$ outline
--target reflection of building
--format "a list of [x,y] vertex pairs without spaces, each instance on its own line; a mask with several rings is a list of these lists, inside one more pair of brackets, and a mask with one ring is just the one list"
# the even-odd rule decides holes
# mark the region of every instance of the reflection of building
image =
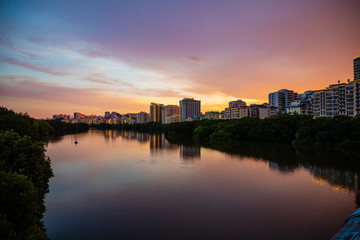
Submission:
[[184,122],[188,119],[186,118],[191,118],[191,117],[200,115],[201,113],[201,104],[200,100],[194,100],[194,98],[184,98],[184,99],[180,101],[180,121],[183,122]]
[[200,148],[199,147],[187,146],[181,145],[180,148],[180,156],[184,159],[189,159],[200,158],[201,154]]
[[146,133],[142,133],[138,132],[137,137],[137,141],[141,143],[144,143],[149,141],[150,139],[150,134]]
[[156,149],[165,148],[165,140],[163,136],[164,135],[157,135],[155,134],[150,136],[150,149]]

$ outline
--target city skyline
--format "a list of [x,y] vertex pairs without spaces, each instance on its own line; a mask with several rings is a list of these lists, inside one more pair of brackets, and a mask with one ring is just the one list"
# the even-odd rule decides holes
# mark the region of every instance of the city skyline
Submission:
[[31,117],[46,118],[54,114],[79,112],[100,115],[106,111],[133,112],[147,111],[150,101],[177,106],[179,99],[190,98],[201,99],[202,112],[223,110],[229,102],[240,98],[249,104],[267,102],[268,94],[285,88],[299,92],[320,89],[339,80],[343,82],[352,78],[352,61],[360,52],[360,15],[360,2],[353,0],[345,2],[330,0],[291,2],[277,0],[272,2],[262,1],[240,1],[236,3],[211,1],[199,2],[183,1],[179,3],[165,1],[143,2],[109,2],[105,4],[93,2],[34,1],[2,2],[0,10],[0,100],[2,105],[17,112],[28,112]]

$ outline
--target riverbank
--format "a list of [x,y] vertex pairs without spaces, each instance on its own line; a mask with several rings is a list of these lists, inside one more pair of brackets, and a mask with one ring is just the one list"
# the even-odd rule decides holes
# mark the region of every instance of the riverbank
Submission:
[[167,124],[156,123],[136,124],[131,125],[127,124],[111,125],[107,124],[93,125],[90,127],[98,129],[107,129],[130,130],[157,133],[164,133],[168,139],[175,142],[184,141],[193,141],[201,145],[217,147],[220,146],[233,145],[243,140],[278,142],[290,143],[299,146],[314,146],[344,148],[358,148],[360,145],[360,118],[356,118],[341,116],[330,118],[322,118],[314,119],[308,116],[296,115],[287,115],[286,114],[263,119],[253,118],[247,118],[227,120],[204,120],[189,122],[183,122]]

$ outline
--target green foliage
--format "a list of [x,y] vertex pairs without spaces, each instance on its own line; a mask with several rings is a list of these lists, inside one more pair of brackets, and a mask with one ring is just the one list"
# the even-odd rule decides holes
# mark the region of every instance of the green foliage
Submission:
[[28,136],[21,137],[19,133],[12,131],[0,132],[0,239],[47,239],[46,233],[41,222],[45,209],[44,200],[45,195],[49,190],[49,180],[53,175],[49,158],[44,155],[45,151],[43,143],[34,141]]
[[178,138],[188,138],[192,139],[197,143],[206,146],[210,145],[214,147],[229,145],[233,145],[242,140],[270,141],[277,142],[287,142],[296,145],[328,146],[337,147],[355,148],[360,146],[360,118],[346,117],[342,116],[331,118],[326,118],[312,119],[311,117],[299,115],[289,115],[285,114],[263,119],[253,118],[245,118],[233,120],[213,121],[205,120],[193,122],[186,122],[170,124],[166,127],[166,137],[171,140]]
[[24,175],[29,177],[34,186],[38,188],[42,194],[48,193],[48,184],[49,178],[53,176],[49,158],[45,156],[45,150],[43,144],[40,142],[33,142],[29,136],[21,137],[17,132],[9,131],[0,133],[0,166],[2,166],[2,169],[8,172],[18,172]]
[[88,125],[84,123],[75,123],[75,124],[58,121],[52,120],[36,120],[32,118],[27,114],[17,113],[4,107],[0,107],[0,130],[6,131],[13,130],[18,133],[22,136],[30,136],[36,140],[45,139],[49,137],[57,136],[70,133],[85,131],[89,129]]
[[41,138],[47,138],[51,136],[55,135],[55,131],[54,129],[47,121],[43,120],[35,120],[33,123],[34,126],[36,130]]
[[40,221],[44,210],[43,203],[33,199],[38,199],[39,195],[38,190],[26,176],[15,172],[10,172],[0,171],[0,239],[47,239],[47,236]]
[[0,130],[8,130],[12,129],[17,132],[22,136],[28,135],[36,138],[38,137],[38,133],[33,125],[34,119],[30,118],[28,114],[16,113],[13,111],[3,107],[0,107]]

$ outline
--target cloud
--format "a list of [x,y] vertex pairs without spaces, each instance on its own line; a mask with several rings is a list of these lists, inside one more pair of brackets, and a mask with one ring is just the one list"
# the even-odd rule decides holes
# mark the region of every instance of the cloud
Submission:
[[190,61],[197,62],[202,62],[202,59],[198,57],[197,57],[190,56],[186,58]]
[[11,64],[23,67],[31,70],[45,73],[57,76],[64,76],[68,74],[67,72],[55,71],[42,67],[34,65],[33,64],[17,60],[18,59],[10,58],[0,58],[0,61]]
[[108,77],[106,73],[92,73],[91,75],[84,77],[84,79],[89,81],[102,84],[113,85],[120,85],[121,87],[136,88],[135,85],[127,82],[122,79],[118,78]]

